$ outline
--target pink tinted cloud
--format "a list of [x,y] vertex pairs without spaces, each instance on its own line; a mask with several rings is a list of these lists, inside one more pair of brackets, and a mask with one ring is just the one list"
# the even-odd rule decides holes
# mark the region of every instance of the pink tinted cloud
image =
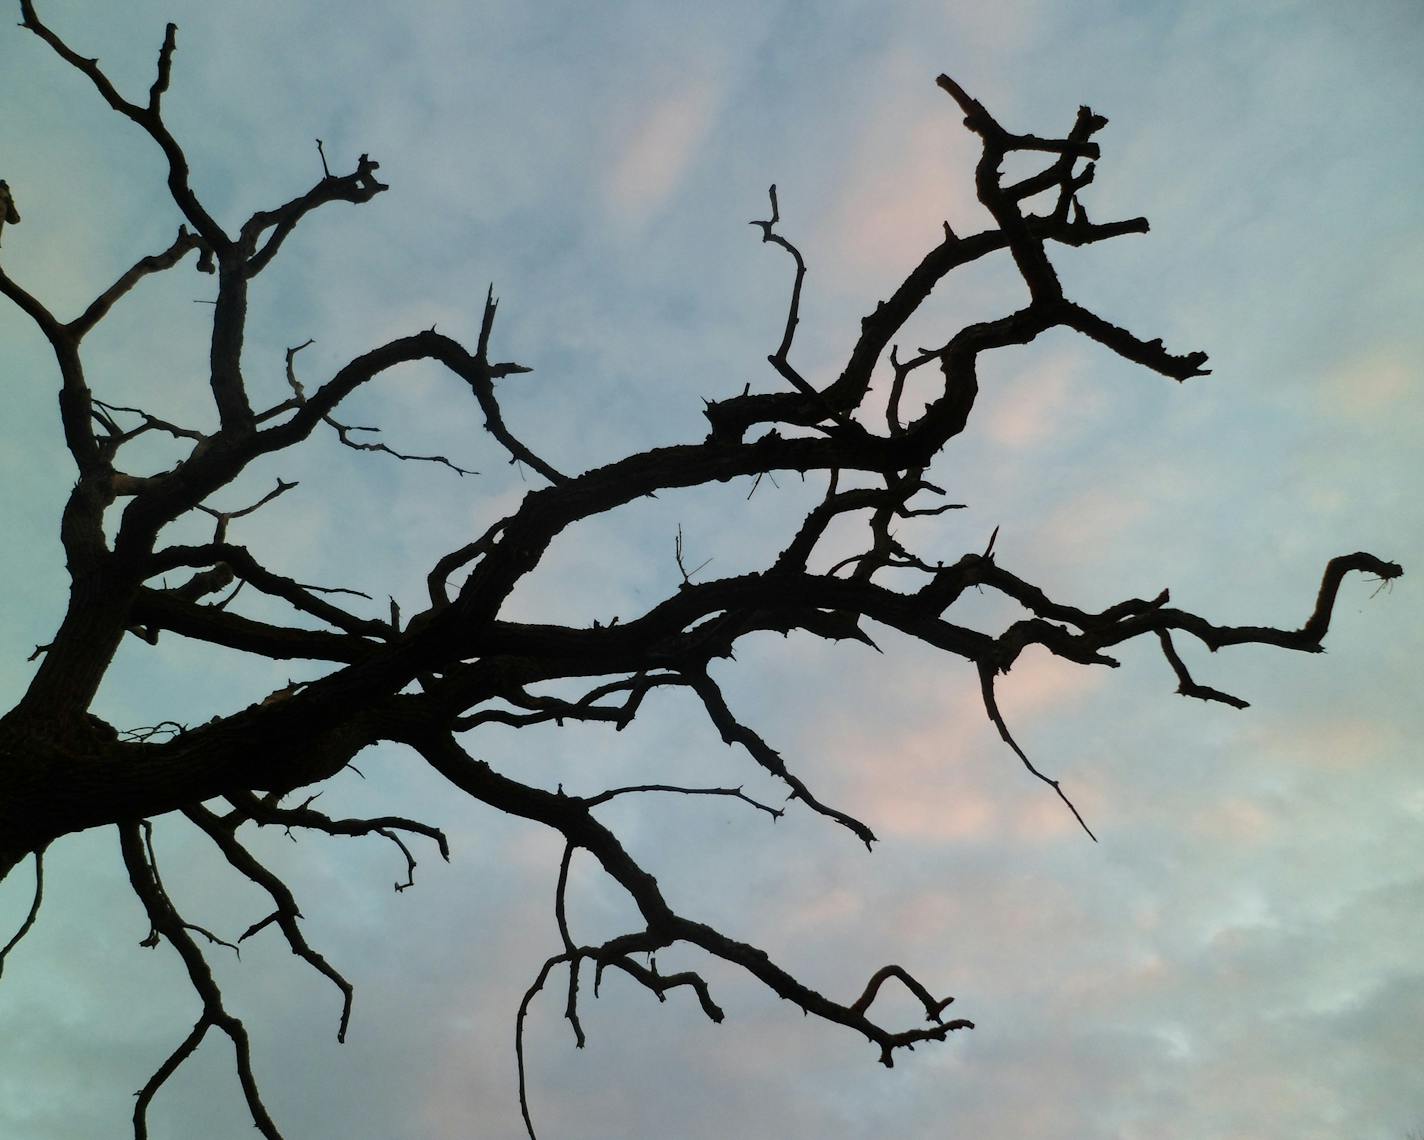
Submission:
[[1096,557],[1095,552],[1119,547],[1124,544],[1131,529],[1146,517],[1148,504],[1139,489],[1128,490],[1104,487],[1092,487],[1065,500],[1050,514],[1037,541],[1040,548],[1068,553],[1081,551],[1087,556]]
[[1381,348],[1345,361],[1326,374],[1318,386],[1318,400],[1331,417],[1342,413],[1356,420],[1368,421],[1397,416],[1401,406],[1409,406],[1408,395],[1417,388],[1417,370],[1406,366],[1406,355],[1403,350],[1391,351]]
[[605,187],[609,209],[630,221],[656,208],[678,188],[713,120],[718,96],[710,82],[693,81],[648,107],[623,136],[614,140],[614,152]]
[[1019,716],[1032,718],[1054,710],[1069,702],[1085,697],[1099,688],[1105,676],[1102,670],[1065,661],[1041,649],[1030,648],[1021,655],[1010,673],[999,681],[996,688],[1000,705],[1006,715],[1016,712]]
[[946,698],[942,692],[923,707],[940,709],[935,721],[887,726],[856,718],[836,725],[834,737],[821,745],[844,779],[836,795],[857,805],[857,813],[882,837],[897,836],[928,841],[972,841],[989,835],[995,816],[994,806],[971,775],[972,745],[965,742],[977,741],[985,719],[981,705],[965,688]]
[[915,114],[907,114],[903,106],[890,105],[863,127],[845,169],[846,177],[816,248],[834,249],[852,274],[904,274],[944,237],[939,223],[948,219],[955,227],[966,225],[979,209],[961,173],[973,167],[975,156],[971,139],[952,114],[922,99]]
[[801,896],[784,914],[781,926],[788,931],[818,930],[831,926],[845,926],[863,913],[865,900],[860,892],[841,886]]
[[[1023,770],[1019,759],[998,739],[989,723],[976,687],[969,684],[948,700],[937,699],[939,714],[934,720],[891,729],[865,724],[842,725],[832,749],[840,757],[845,780],[841,793],[879,834],[930,843],[976,843],[1007,837],[1026,842],[1054,842],[1077,832],[1079,825],[1057,796]],[[1091,692],[1101,681],[1094,671],[1030,650],[997,685],[1000,708],[1020,744],[1033,755],[1032,731],[1038,719]],[[1094,788],[1083,785],[1071,793],[1080,810],[1088,810],[1097,797]],[[1003,779],[985,779],[985,766],[1001,763],[1011,770]],[[1052,768],[1050,756],[1041,767]]]
[[1377,763],[1382,755],[1397,747],[1398,741],[1388,727],[1360,716],[1313,717],[1309,722],[1294,724],[1271,723],[1253,731],[1247,741],[1251,746],[1285,760],[1293,767],[1304,765],[1327,771],[1343,771],[1360,770]]
[[1258,803],[1239,797],[1232,797],[1211,803],[1196,813],[1192,821],[1193,830],[1203,837],[1219,844],[1223,843],[1238,847],[1255,845],[1270,839],[1277,829],[1276,819]]
[[1045,359],[1037,360],[1031,368],[997,384],[981,397],[978,421],[990,440],[1003,447],[1018,450],[1033,449],[1048,440],[1062,438],[1065,425],[1069,427],[1102,404],[1101,397],[1081,383],[1078,373],[1079,357],[1074,352],[1058,351]]

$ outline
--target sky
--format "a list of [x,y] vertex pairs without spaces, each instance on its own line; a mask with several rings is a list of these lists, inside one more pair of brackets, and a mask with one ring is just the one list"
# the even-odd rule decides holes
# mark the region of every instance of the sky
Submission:
[[[500,388],[514,430],[565,471],[705,434],[701,399],[769,389],[792,267],[747,221],[766,217],[768,183],[810,268],[794,360],[813,379],[834,376],[865,315],[952,225],[965,233],[988,223],[971,192],[975,145],[933,77],[947,71],[1012,129],[1060,135],[1083,102],[1111,119],[1087,207],[1095,220],[1147,215],[1152,233],[1053,255],[1070,297],[1176,351],[1208,350],[1213,374],[1179,386],[1064,333],[984,359],[975,415],[931,472],[965,508],[901,532],[945,562],[996,539],[999,563],[1085,609],[1170,587],[1176,604],[1223,623],[1300,624],[1329,556],[1365,549],[1407,568],[1391,590],[1348,581],[1323,656],[1254,649],[1186,654],[1197,679],[1251,700],[1247,711],[1185,700],[1152,646],[1126,646],[1113,672],[1028,654],[1001,684],[1001,705],[1021,744],[1071,794],[1101,841],[1094,845],[985,723],[970,669],[884,629],[868,647],[754,637],[717,674],[731,702],[821,797],[863,818],[881,838],[874,851],[804,810],[775,822],[736,803],[678,797],[619,804],[605,816],[682,912],[757,944],[817,988],[848,1001],[882,963],[902,963],[978,1027],[879,1067],[874,1049],[713,963],[706,972],[728,1019],[711,1026],[683,993],[662,1003],[614,978],[582,1009],[589,1046],[575,1050],[555,985],[536,1001],[526,1034],[533,1113],[544,1138],[974,1137],[978,1140],[1399,1140],[1424,1126],[1424,786],[1420,700],[1424,307],[1422,11],[1412,0],[1008,1],[1003,3],[575,3],[50,1],[41,14],[135,99],[146,92],[166,20],[181,26],[167,113],[207,206],[228,224],[303,191],[321,174],[314,138],[340,171],[369,151],[392,189],[359,209],[336,204],[307,221],[255,289],[244,361],[258,397],[281,398],[283,350],[312,338],[298,365],[314,381],[377,342],[434,325],[473,344],[488,283],[501,298],[494,353],[533,368]],[[336,992],[265,934],[213,964],[250,1032],[268,1106],[290,1139],[518,1137],[512,1022],[521,993],[558,942],[551,906],[561,846],[551,834],[453,798],[410,755],[374,750],[322,795],[332,814],[397,811],[447,828],[452,863],[424,850],[414,890],[391,891],[404,865],[379,842],[254,837],[302,901],[308,938],[358,986],[351,1035],[338,1047]],[[141,949],[148,925],[124,880],[112,831],[69,837],[49,852],[42,918],[0,980],[0,1137],[84,1140],[124,1134],[136,1089],[190,1027],[198,1007],[171,948]],[[233,530],[286,575],[417,604],[429,564],[516,506],[538,478],[505,463],[458,380],[412,366],[367,387],[342,410],[404,451],[441,451],[479,476],[349,452],[327,437],[259,468],[221,498],[241,506],[283,477],[301,485]],[[6,272],[65,315],[177,231],[156,148],[30,34],[0,27],[0,165],[24,220],[2,232]],[[676,586],[675,532],[708,578],[763,564],[823,487],[793,478],[665,496],[570,531],[510,601],[509,616],[576,623],[636,613]],[[66,597],[56,513],[72,477],[55,416],[56,376],[37,333],[2,307],[0,700],[19,696]],[[521,780],[583,792],[644,780],[773,788],[677,693],[650,702],[627,732],[492,728],[468,747]],[[136,290],[88,344],[100,397],[208,427],[203,318],[213,285],[190,262]],[[95,711],[120,727],[209,719],[315,673],[308,665],[244,660],[169,638],[123,648]],[[227,1048],[216,1037],[164,1089],[149,1115],[155,1140],[251,1135]],[[232,936],[266,912],[184,822],[160,821],[156,842],[168,889],[191,919]],[[1001,264],[946,282],[907,333],[907,348],[1018,305],[1023,288]],[[576,859],[569,908],[576,938],[593,942],[632,921],[620,891]],[[24,917],[31,886],[24,870],[0,886],[0,937]],[[974,595],[952,616],[996,632],[1014,607]],[[886,989],[885,1019],[916,1023],[910,1000]],[[678,950],[659,958],[664,971],[706,963]]]

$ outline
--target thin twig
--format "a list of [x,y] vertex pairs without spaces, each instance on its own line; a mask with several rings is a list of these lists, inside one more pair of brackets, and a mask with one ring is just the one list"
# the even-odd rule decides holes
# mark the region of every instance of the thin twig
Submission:
[[3,969],[7,956],[24,938],[34,926],[43,900],[43,849],[33,852],[35,867],[35,887],[31,905],[25,918],[16,932],[0,950],[0,975],[3,975]]

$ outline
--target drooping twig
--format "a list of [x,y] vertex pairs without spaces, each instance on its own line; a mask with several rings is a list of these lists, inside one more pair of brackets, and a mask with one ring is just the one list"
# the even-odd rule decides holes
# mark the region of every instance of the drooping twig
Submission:
[[[236,956],[239,952],[237,945],[220,937],[204,927],[181,918],[170,900],[159,873],[157,857],[153,841],[154,828],[150,820],[141,820],[138,825],[141,832],[146,863],[153,887],[167,903],[168,909],[178,920],[183,930],[201,935],[209,944],[222,946],[233,951]],[[156,946],[163,931],[155,923],[148,937],[140,944],[150,948]]]
[[348,980],[331,966],[324,957],[307,943],[299,927],[300,910],[290,890],[280,878],[263,865],[237,841],[234,828],[228,826],[206,807],[196,805],[184,811],[188,818],[203,830],[237,871],[268,894],[276,908],[270,916],[252,925],[238,940],[244,941],[267,925],[274,923],[279,927],[292,952],[330,980],[342,994],[342,1006],[337,1036],[338,1043],[346,1040],[354,991]]
[[175,948],[183,962],[191,982],[202,1003],[202,1011],[192,1030],[138,1092],[133,1116],[135,1140],[148,1140],[147,1110],[154,1096],[175,1071],[196,1051],[209,1029],[217,1028],[227,1036],[233,1045],[240,1086],[255,1126],[267,1140],[283,1140],[260,1095],[251,1064],[249,1037],[241,1020],[226,1011],[221,992],[202,953],[189,934],[190,927],[176,911],[157,878],[155,868],[138,824],[123,824],[118,827],[122,853],[132,887],[147,911],[153,929],[152,938],[163,937]]
[[418,821],[396,816],[385,816],[366,819],[334,819],[310,807],[310,801],[296,807],[283,807],[244,791],[229,791],[227,797],[244,819],[249,819],[258,824],[307,829],[334,836],[361,837],[374,834],[397,846],[406,860],[407,876],[406,882],[395,884],[398,893],[410,886],[417,863],[409,849],[396,833],[401,831],[424,836],[434,841],[443,860],[450,862],[449,841],[441,829]]
[[786,783],[791,790],[791,798],[800,800],[813,810],[843,825],[865,844],[868,851],[877,838],[868,826],[851,815],[822,803],[799,778],[790,772],[781,756],[754,731],[737,720],[726,703],[720,689],[706,672],[689,674],[689,684],[701,699],[711,721],[727,744],[740,743],[760,766]]
[[1250,707],[1247,701],[1211,687],[1198,684],[1192,679],[1184,662],[1176,650],[1169,632],[1164,629],[1156,631],[1164,655],[1178,677],[1179,683],[1177,692],[1182,695],[1208,701],[1220,702],[1239,709]]
[[566,842],[559,869],[555,897],[555,914],[557,926],[568,957],[568,975],[565,1017],[569,1022],[575,1038],[576,1048],[585,1048],[586,1039],[577,1008],[581,957],[573,942],[568,925],[566,909],[566,895],[571,862],[575,847],[572,842]]
[[[478,475],[477,471],[459,466],[443,455],[426,455],[401,452],[381,441],[363,441],[353,438],[353,433],[379,433],[381,429],[373,426],[350,425],[340,421],[330,414],[322,415],[322,420],[333,429],[342,445],[354,450],[384,453],[402,461],[437,463],[451,469],[459,476]],[[309,338],[305,343],[286,349],[286,377],[294,395],[291,399],[264,412],[259,418],[268,418],[306,403],[305,388],[296,375],[294,364],[296,354],[316,342]]]
[[555,966],[568,960],[568,953],[563,953],[547,959],[522,998],[516,1015],[515,1030],[515,1046],[518,1098],[523,1121],[530,1140],[538,1140],[530,1114],[524,1043],[524,1025],[532,1001],[542,988],[549,974]]
[[10,953],[34,927],[43,899],[43,850],[33,853],[35,868],[35,887],[32,902],[25,918],[15,933],[0,950],[0,975],[2,975],[6,959]]
[[1048,776],[1035,767],[1010,734],[995,698],[993,666],[985,662],[980,662],[978,668],[981,684],[981,693],[986,713],[1004,741],[1019,758],[1030,773],[1051,787],[1068,808],[1088,836],[1096,843],[1098,839],[1088,826],[1076,807],[1063,791],[1059,781]]

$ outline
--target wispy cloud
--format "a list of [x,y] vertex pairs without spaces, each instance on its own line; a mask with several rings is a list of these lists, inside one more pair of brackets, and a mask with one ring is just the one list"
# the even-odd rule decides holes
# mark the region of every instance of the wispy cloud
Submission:
[[719,93],[715,84],[708,80],[693,80],[672,90],[638,115],[628,128],[611,139],[611,155],[604,184],[609,208],[621,222],[633,222],[655,211],[678,188],[701,151],[704,140],[715,119]]

